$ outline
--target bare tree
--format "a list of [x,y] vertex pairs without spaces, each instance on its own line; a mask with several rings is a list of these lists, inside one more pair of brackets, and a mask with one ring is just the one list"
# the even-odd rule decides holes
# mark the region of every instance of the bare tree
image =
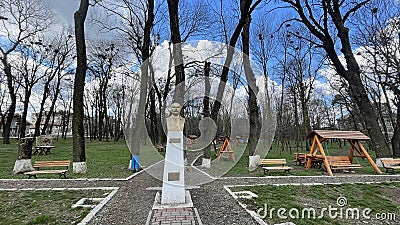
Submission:
[[29,102],[32,92],[33,87],[43,78],[48,75],[42,71],[45,70],[45,66],[44,66],[46,58],[45,52],[41,51],[42,47],[42,40],[36,41],[31,39],[29,44],[23,44],[18,48],[20,53],[20,58],[15,66],[17,72],[15,77],[19,77],[16,82],[21,82],[20,84],[23,88],[24,92],[23,99],[23,110],[19,130],[19,137],[24,139],[26,132],[26,122],[29,104]]
[[[355,25],[358,29],[357,43],[364,46],[357,51],[358,58],[367,62],[364,66],[361,66],[365,79],[364,83],[371,86],[369,94],[371,95],[380,120],[380,124],[384,132],[386,139],[392,143],[393,156],[400,157],[400,138],[399,123],[400,93],[398,87],[400,83],[400,64],[399,51],[400,45],[399,41],[400,25],[399,18],[400,14],[399,3],[394,1],[384,1],[376,0],[365,6],[358,17],[362,19]],[[391,92],[395,96],[393,100],[390,96]],[[389,136],[390,130],[393,130],[392,137]],[[397,114],[393,112],[397,110]]]
[[[249,55],[250,55],[250,34],[251,14],[249,14],[243,27],[241,35],[242,40],[243,62],[245,76],[247,81],[248,101],[249,127],[250,125],[249,134],[249,138],[247,146],[247,150],[249,151],[249,156],[253,156],[256,150],[256,148],[260,136],[261,126],[260,111],[260,107],[257,102],[257,97],[259,90],[257,86],[255,76],[251,67]],[[244,2],[241,2],[241,14],[246,14],[247,12]]]
[[93,43],[90,47],[88,58],[89,64],[88,68],[89,70],[89,74],[98,85],[93,88],[97,89],[95,95],[97,100],[99,100],[95,102],[96,109],[95,109],[98,113],[98,117],[93,119],[97,120],[98,130],[97,138],[101,141],[105,139],[107,142],[109,139],[109,135],[110,131],[108,128],[109,123],[108,110],[108,100],[107,96],[109,93],[109,86],[111,86],[110,81],[113,77],[115,75],[115,71],[121,62],[119,57],[120,53],[120,47],[115,44],[114,41],[100,41]]
[[173,56],[175,71],[175,84],[176,86],[173,99],[174,101],[183,105],[184,101],[185,83],[185,74],[184,69],[182,52],[182,48],[181,44],[182,42],[179,24],[180,24],[179,19],[179,0],[167,0],[169,13],[169,22],[170,26],[171,40],[174,45],[172,50],[173,52]]
[[[289,89],[293,96],[295,112],[296,140],[297,144],[300,144],[301,134],[308,134],[311,130],[311,123],[309,115],[309,103],[312,92],[313,93],[315,81],[325,59],[324,57],[319,55],[317,51],[314,51],[315,46],[312,42],[308,42],[300,38],[300,39],[295,37],[290,39],[290,49],[288,66],[286,65],[288,78],[290,85]],[[300,29],[295,29],[298,31],[293,32],[295,36],[300,35],[304,37],[308,36],[309,39],[312,40],[311,34],[305,32],[301,32]],[[297,104],[299,104],[301,109],[302,126],[300,130],[299,116],[297,114]],[[308,142],[306,142],[306,149],[309,149]]]
[[[186,42],[189,38],[198,37],[206,37],[209,33],[210,28],[212,27],[212,23],[209,16],[209,8],[206,2],[197,0],[195,1],[179,1],[178,14],[179,12],[179,21],[180,33],[182,38],[182,42]],[[171,37],[172,40],[172,34]]]
[[[72,48],[74,47],[71,42],[72,36],[68,34],[64,29],[61,33],[55,36],[49,40],[47,45],[43,43],[41,47],[41,51],[43,51],[46,56],[46,62],[44,72],[43,93],[39,111],[37,114],[36,118],[34,135],[37,136],[47,134],[50,120],[54,112],[55,106],[60,90],[62,77],[66,74],[64,70],[70,66],[72,62],[73,54]],[[45,112],[45,104],[47,100],[51,97],[52,86],[54,86],[54,94],[52,97],[51,104],[47,112]],[[40,131],[43,117],[44,119],[45,117],[42,129]]]
[[72,122],[73,136],[73,173],[87,173],[85,146],[84,117],[84,90],[87,65],[86,47],[85,40],[85,32],[84,30],[87,13],[89,5],[89,0],[81,0],[80,2],[79,9],[74,13],[75,33],[75,37],[77,57],[77,65],[74,84],[73,103],[73,118]]
[[[152,33],[155,21],[155,13],[156,9],[154,0],[146,0],[134,1],[120,0],[122,1],[99,2],[99,6],[102,7],[110,18],[114,18],[120,23],[116,23],[111,21],[104,21],[100,19],[95,19],[105,30],[117,32],[117,38],[121,40],[121,42],[126,43],[128,51],[134,53],[137,61],[141,64],[140,69],[140,87],[139,102],[135,118],[132,125],[133,129],[129,139],[130,141],[130,150],[136,163],[132,169],[136,170],[140,166],[139,161],[140,145],[143,139],[143,131],[145,127],[145,111],[146,99],[148,94],[149,78],[149,58],[152,52]],[[126,11],[129,13],[121,13],[121,11]]]
[[248,16],[256,9],[257,5],[261,3],[261,0],[257,0],[253,5],[251,1],[241,1],[241,12],[239,20],[235,29],[233,33],[230,38],[227,53],[221,75],[217,93],[216,99],[213,104],[211,112],[211,118],[215,121],[217,121],[217,117],[221,106],[222,97],[224,92],[227,80],[228,80],[229,68],[233,60],[234,48],[236,45],[237,41],[244,26],[248,19]]
[[2,3],[2,11],[3,15],[1,17],[0,25],[6,39],[9,44],[0,46],[0,50],[1,54],[0,58],[3,68],[4,73],[7,78],[7,86],[9,91],[10,101],[11,101],[6,113],[6,117],[3,129],[3,144],[9,144],[11,122],[14,116],[16,105],[16,90],[14,86],[13,77],[14,77],[12,69],[13,63],[9,58],[10,54],[16,51],[17,47],[25,40],[32,37],[48,28],[52,23],[53,14],[50,10],[49,7],[39,0],[20,0],[16,1],[12,0],[4,0]]
[[[370,1],[354,1],[350,2],[337,0],[321,1],[316,2],[307,0],[303,1],[297,0],[282,0],[292,9],[298,14],[298,18],[293,18],[293,20],[301,23],[319,40],[318,45],[325,50],[328,56],[339,75],[343,77],[349,84],[351,97],[360,109],[361,117],[366,125],[368,135],[372,137],[372,144],[378,158],[391,156],[389,149],[379,125],[376,114],[372,108],[364,86],[361,79],[361,73],[360,68],[354,56],[351,45],[349,28],[346,26],[346,22],[353,17],[351,16]],[[336,47],[335,40],[336,35],[339,38],[340,50],[343,53],[346,65],[341,60]]]

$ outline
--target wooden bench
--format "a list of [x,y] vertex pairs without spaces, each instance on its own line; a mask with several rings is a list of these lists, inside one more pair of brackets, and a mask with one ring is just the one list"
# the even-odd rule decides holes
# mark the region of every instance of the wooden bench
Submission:
[[[291,167],[286,166],[286,159],[261,159],[260,161],[260,165],[264,171],[264,172],[265,175],[269,175],[269,171],[274,170],[282,170],[289,173],[290,174]],[[281,165],[279,166],[268,166],[270,165]]]
[[302,153],[294,153],[295,160],[293,162],[297,165],[301,166],[305,166],[307,163],[307,161],[310,157],[311,159],[311,167],[314,168],[321,168],[321,166],[323,163],[323,157],[322,157],[318,155],[314,156],[310,154]]
[[327,159],[331,170],[349,170],[362,168],[363,167],[359,164],[352,164],[348,156],[327,156]]
[[324,163],[324,157],[322,155],[318,155],[306,154],[306,163],[309,158],[311,158],[311,168],[316,168],[320,169],[321,168],[323,163]]
[[395,173],[393,172],[397,169],[400,169],[400,158],[394,158],[392,159],[381,159],[382,164],[385,169],[386,169],[386,173]]
[[306,161],[307,163],[306,156],[308,154],[304,153],[294,153],[295,160],[293,162],[297,165],[305,165]]
[[[32,177],[37,178],[36,174],[59,174],[59,178],[63,177],[66,178],[66,174],[68,170],[69,164],[70,166],[70,161],[68,160],[64,160],[66,161],[36,161],[33,166],[36,170],[28,172],[25,172],[24,174],[29,176],[30,179]],[[52,167],[66,167],[66,169],[61,169],[43,170],[39,170],[42,168],[50,168]]]

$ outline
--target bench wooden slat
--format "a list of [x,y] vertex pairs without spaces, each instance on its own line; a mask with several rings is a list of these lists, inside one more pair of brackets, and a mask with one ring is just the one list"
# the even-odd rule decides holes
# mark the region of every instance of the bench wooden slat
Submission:
[[[67,160],[63,160],[65,161],[36,161],[33,166],[36,170],[28,172],[25,172],[24,174],[29,176],[30,179],[33,175],[33,177],[37,178],[36,175],[39,174],[59,174],[60,178],[63,176],[66,178],[66,174],[70,165],[71,161]],[[44,170],[40,170],[40,168],[47,168],[50,167],[66,167],[66,169],[60,170],[50,169]]]
[[25,174],[29,174],[27,175],[32,174],[30,175],[37,174],[48,174],[63,173],[69,171],[67,170],[39,170],[37,171],[32,171],[24,173]]
[[286,159],[261,159],[260,162],[261,165],[265,165],[278,164],[286,164]]
[[381,159],[382,164],[384,168],[385,168],[387,173],[392,172],[390,173],[394,173],[395,170],[400,169],[400,158],[394,158],[390,159]]
[[400,164],[400,158],[398,159],[381,159],[381,162],[385,165],[393,165]]
[[[268,175],[270,170],[283,170],[289,173],[292,168],[287,166],[286,165],[286,159],[261,159],[260,161],[260,165],[261,165],[265,175]],[[282,165],[280,166],[267,166],[266,168],[266,165]]]
[[335,167],[331,169],[334,170],[341,170],[354,169],[358,169],[363,167],[354,167],[350,166],[346,166],[344,167]]
[[327,156],[327,159],[331,169],[334,170],[345,170],[358,169],[363,167],[359,164],[352,164],[348,156]]
[[68,166],[70,165],[70,161],[68,160],[64,161],[36,161],[34,164],[34,166],[42,167],[49,166]]
[[272,170],[290,170],[293,168],[286,166],[281,166],[279,167],[262,167],[263,169]]

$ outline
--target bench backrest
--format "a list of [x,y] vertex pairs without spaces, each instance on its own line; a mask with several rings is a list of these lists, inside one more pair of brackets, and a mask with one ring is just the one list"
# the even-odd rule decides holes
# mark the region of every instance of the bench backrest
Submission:
[[305,159],[307,155],[306,153],[294,153],[295,158],[298,159]]
[[286,164],[286,159],[261,159],[260,162],[261,165],[271,165],[282,164]]
[[395,158],[397,159],[381,159],[382,164],[385,165],[399,165],[400,163],[400,158]]
[[339,164],[343,163],[347,164],[351,164],[350,160],[348,156],[327,156],[327,157],[329,164]]
[[35,168],[46,167],[69,167],[71,161],[67,160],[63,161],[37,161],[35,162],[33,167]]

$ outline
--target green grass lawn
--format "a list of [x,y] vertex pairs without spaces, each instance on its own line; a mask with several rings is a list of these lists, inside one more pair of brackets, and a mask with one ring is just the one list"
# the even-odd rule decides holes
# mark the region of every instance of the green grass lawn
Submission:
[[[129,176],[133,173],[128,169],[130,156],[126,142],[123,140],[116,142],[106,142],[92,141],[86,140],[86,153],[88,170],[88,174],[73,174],[71,166],[67,175],[68,178],[124,178]],[[11,178],[16,179],[28,177],[24,175],[14,175],[12,172],[17,155],[18,148],[16,139],[12,139],[12,143],[9,145],[0,144],[0,178]],[[283,158],[287,160],[288,166],[293,167],[292,174],[298,176],[302,175],[306,176],[327,175],[327,173],[319,169],[313,168],[307,170],[302,166],[297,166],[293,163],[294,158],[293,154],[296,150],[296,146],[292,146],[293,151],[283,150],[274,143],[266,158]],[[60,139],[57,141],[54,139],[52,144],[57,147],[52,150],[52,154],[38,156],[33,154],[32,161],[65,160],[72,160],[72,139]],[[257,177],[264,176],[263,171],[260,167],[254,171],[248,171],[248,152],[246,150],[241,158],[237,159],[238,155],[236,155],[237,162],[233,167],[225,176],[250,176]],[[148,166],[162,159],[162,154],[158,154],[150,150],[151,146],[146,146],[142,148],[141,155],[143,165]],[[360,163],[364,168],[356,170],[356,174],[376,174],[366,159],[355,158],[354,163]],[[329,145],[324,144],[324,148],[328,155],[338,154],[338,151],[342,151],[337,144]],[[58,175],[51,174],[49,175],[39,175],[38,178],[58,178]],[[283,172],[271,172],[270,176],[283,175],[288,175]],[[232,148],[235,152],[239,147],[243,149],[246,145],[232,146]],[[214,160],[216,152],[212,151],[212,157]],[[370,152],[371,157],[375,158],[374,152]],[[310,150],[299,150],[299,152],[307,152]],[[342,146],[343,150],[350,146]],[[400,170],[395,173],[399,174]]]
[[[259,214],[266,221],[273,224],[291,221],[297,225],[319,225],[324,224],[329,225],[333,224],[337,225],[360,224],[400,224],[400,202],[398,198],[400,194],[400,183],[384,183],[380,184],[354,184],[332,185],[300,186],[275,186],[269,185],[246,187],[240,187],[233,188],[233,191],[251,191],[259,196],[253,200],[243,199],[238,200],[247,205],[247,208],[256,212],[260,210]],[[358,220],[351,212],[355,207],[360,212]],[[313,214],[308,219],[308,211],[311,208],[316,211],[314,219]],[[322,211],[323,208],[330,208],[338,208],[329,215],[329,211]],[[287,211],[278,217],[278,208],[283,208]],[[363,210],[369,207],[372,211],[369,213],[366,211],[365,215],[371,218],[364,217]],[[292,215],[288,212],[292,209]],[[299,217],[295,212],[299,211]],[[304,211],[305,216],[301,216]],[[276,209],[271,212],[272,208]],[[379,219],[385,217],[387,219]],[[342,199],[339,202],[338,198]]]
[[[122,140],[115,143],[111,142],[106,142],[92,141],[86,140],[86,153],[88,172],[87,174],[72,174],[72,162],[67,175],[68,178],[124,178],[129,176],[133,173],[129,170],[128,170],[130,155],[126,142]],[[0,144],[0,178],[27,178],[27,176],[19,174],[14,176],[13,171],[13,167],[18,155],[18,147],[17,142],[14,138],[11,144],[9,145]],[[32,162],[38,161],[61,160],[72,160],[72,139],[59,139],[58,143],[54,138],[52,145],[56,146],[52,151],[52,153],[47,155],[32,155]],[[38,175],[38,178],[58,178],[59,175],[51,174],[49,175]],[[142,153],[146,155],[146,149],[143,149]]]
[[48,225],[69,224],[77,224],[90,212],[91,208],[83,208],[79,207],[74,209],[70,207],[82,198],[103,198],[107,195],[106,191],[98,190],[83,190],[81,191],[0,191],[0,225],[23,225],[44,224]]

